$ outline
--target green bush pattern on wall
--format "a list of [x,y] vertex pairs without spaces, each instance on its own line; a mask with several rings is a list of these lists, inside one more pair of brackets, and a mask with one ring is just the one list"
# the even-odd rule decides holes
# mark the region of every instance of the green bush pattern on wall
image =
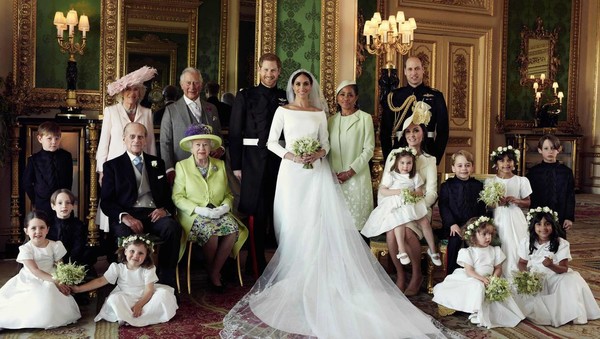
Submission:
[[300,68],[305,68],[319,78],[320,66],[320,1],[316,0],[279,0],[277,3],[278,18],[277,22],[276,53],[282,60],[282,71],[280,77],[279,86],[285,88],[290,75],[296,70]]
[[[56,37],[57,30],[53,23],[55,11],[61,11],[66,16],[68,11],[74,7],[80,17],[83,13],[89,17],[90,30],[87,34],[86,46],[83,55],[75,54],[78,70],[77,89],[88,90],[99,90],[100,58],[100,36],[101,6],[99,0],[82,0],[75,3],[71,0],[54,0],[52,1],[37,1],[36,14],[35,41],[36,48],[35,55],[35,88],[66,88],[66,70],[69,54],[61,52]],[[75,42],[81,42],[81,33],[76,26]],[[68,37],[68,29],[63,36],[66,41]]]
[[218,81],[219,63],[220,22],[221,12],[221,1],[213,0],[211,1],[203,1],[201,6],[199,7],[198,22],[197,60],[197,67],[201,72],[205,83],[209,81]]
[[[374,114],[376,109],[377,109],[378,103],[375,97],[377,78],[378,72],[376,68],[376,57],[365,51],[365,56],[366,58],[362,65],[362,73],[356,80],[359,90],[359,97],[358,102],[361,109],[367,113]],[[362,13],[365,21],[372,17],[376,10],[377,1],[369,0],[358,0],[358,7],[359,13]],[[362,32],[357,32],[364,44],[366,39],[362,36]]]
[[[525,25],[534,30],[536,17],[542,18],[545,30],[551,31],[556,27],[560,28],[556,51],[560,61],[556,80],[559,84],[560,91],[563,91],[565,98],[568,98],[568,73],[570,53],[571,16],[572,0],[547,0],[543,1],[529,0],[509,0],[508,18],[507,51],[506,105],[505,120],[522,120],[529,121],[534,119],[534,101],[533,88],[528,86],[520,86],[519,66],[517,62],[517,58],[520,52],[520,37],[521,27]],[[563,109],[559,116],[559,120],[566,121],[567,104],[565,99],[563,103]],[[552,94],[552,87],[545,90],[545,98]]]

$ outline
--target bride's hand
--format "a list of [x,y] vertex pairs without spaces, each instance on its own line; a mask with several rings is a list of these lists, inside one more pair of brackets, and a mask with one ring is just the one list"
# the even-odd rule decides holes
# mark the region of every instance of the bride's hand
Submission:
[[303,163],[307,164],[308,163],[312,164],[313,163],[317,160],[321,159],[325,155],[325,151],[321,149],[321,150],[311,154],[305,155],[301,158],[303,159]]

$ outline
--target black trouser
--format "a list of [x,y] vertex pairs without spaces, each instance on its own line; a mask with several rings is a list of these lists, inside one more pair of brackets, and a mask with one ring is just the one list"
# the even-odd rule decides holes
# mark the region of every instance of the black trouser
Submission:
[[[159,237],[162,243],[158,255],[158,260],[157,269],[160,282],[171,286],[175,286],[175,271],[179,256],[181,235],[182,229],[178,222],[169,216],[161,218],[155,222],[151,222],[149,215],[154,209],[150,208],[135,208],[129,211],[130,215],[142,222],[144,226],[144,232]],[[127,236],[132,235],[133,231],[126,225],[122,223],[111,225],[111,232],[116,239]]]
[[463,240],[460,236],[456,235],[450,235],[448,238],[448,242],[446,255],[447,261],[447,275],[450,275],[457,268],[463,267],[457,264],[457,259],[458,253],[463,246]]

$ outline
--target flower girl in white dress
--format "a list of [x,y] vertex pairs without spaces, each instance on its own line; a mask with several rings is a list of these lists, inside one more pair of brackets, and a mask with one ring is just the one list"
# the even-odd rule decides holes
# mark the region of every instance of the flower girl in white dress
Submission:
[[102,277],[93,280],[83,285],[70,287],[75,293],[84,292],[102,287],[109,283],[117,285],[107,298],[99,313],[94,320],[98,321],[102,319],[111,322],[119,322],[119,324],[127,324],[138,327],[167,322],[174,316],[178,307],[173,288],[169,286],[156,283],[158,279],[151,255],[154,244],[143,235],[131,235],[123,240],[122,245],[117,251],[119,263],[112,263]]
[[529,236],[522,241],[519,248],[519,271],[527,270],[543,274],[543,290],[535,296],[517,296],[516,299],[528,319],[539,325],[550,325],[557,327],[572,321],[576,324],[586,324],[589,320],[600,319],[600,309],[588,285],[579,273],[569,268],[568,263],[571,259],[569,241],[559,237],[559,225],[557,213],[546,207],[539,207],[531,209],[527,216],[529,223]]
[[[394,155],[396,156],[395,162],[389,176],[384,176],[385,180],[380,184],[379,193],[380,198],[378,206],[373,210],[361,232],[365,237],[375,237],[393,229],[398,245],[399,251],[397,257],[403,265],[408,265],[411,261],[405,249],[404,230],[405,224],[412,221],[416,222],[425,230],[432,230],[427,214],[427,206],[422,198],[424,181],[416,171],[416,151],[409,147],[398,149]],[[441,266],[441,261],[437,255],[433,232],[423,232],[429,247],[428,253],[436,266]]]
[[484,187],[494,182],[500,183],[504,188],[504,195],[494,209],[493,217],[497,228],[502,250],[506,254],[506,259],[503,265],[503,273],[505,277],[511,278],[514,271],[517,271],[517,265],[519,260],[518,253],[518,245],[523,238],[527,236],[527,223],[522,208],[529,208],[530,204],[530,196],[532,192],[531,186],[528,179],[514,174],[515,165],[519,163],[520,152],[510,146],[505,147],[500,147],[491,153],[490,158],[497,171],[496,177],[486,180]]
[[434,295],[433,301],[445,307],[471,314],[469,318],[472,322],[488,328],[499,327],[514,327],[525,317],[511,295],[502,302],[497,301],[491,302],[485,300],[486,287],[490,281],[490,276],[500,277],[502,273],[502,262],[507,258],[499,247],[490,245],[496,230],[492,220],[487,217],[483,216],[478,218],[471,218],[467,223],[464,233],[464,238],[471,247],[460,249],[458,254],[457,263],[465,268],[458,268],[441,283],[436,285],[433,290]]
[[40,211],[31,211],[25,219],[25,232],[30,240],[19,248],[19,253],[16,260],[24,266],[17,275],[10,279],[0,290],[0,329],[41,328],[48,329],[66,325],[75,322],[81,317],[78,305],[70,294],[69,286],[55,282],[51,274],[55,271],[55,265],[67,252],[62,242],[45,239],[49,231],[47,215]]

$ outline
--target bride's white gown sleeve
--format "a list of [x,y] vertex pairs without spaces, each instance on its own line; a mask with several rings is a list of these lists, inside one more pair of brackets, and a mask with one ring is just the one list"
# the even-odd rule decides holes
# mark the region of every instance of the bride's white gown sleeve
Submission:
[[[339,186],[325,157],[313,163],[314,169],[304,169],[302,164],[283,159],[279,171],[274,206],[274,220],[279,247],[263,274],[249,292],[233,307],[225,318],[221,338],[280,338],[284,337],[353,338],[435,338],[448,336],[447,330],[418,309],[403,295],[373,256],[354,226]],[[289,110],[280,106],[275,114],[267,147],[282,158],[296,139],[308,136],[319,140],[323,149],[329,150],[326,115],[322,112]],[[286,141],[287,149],[278,144],[282,131]]]

